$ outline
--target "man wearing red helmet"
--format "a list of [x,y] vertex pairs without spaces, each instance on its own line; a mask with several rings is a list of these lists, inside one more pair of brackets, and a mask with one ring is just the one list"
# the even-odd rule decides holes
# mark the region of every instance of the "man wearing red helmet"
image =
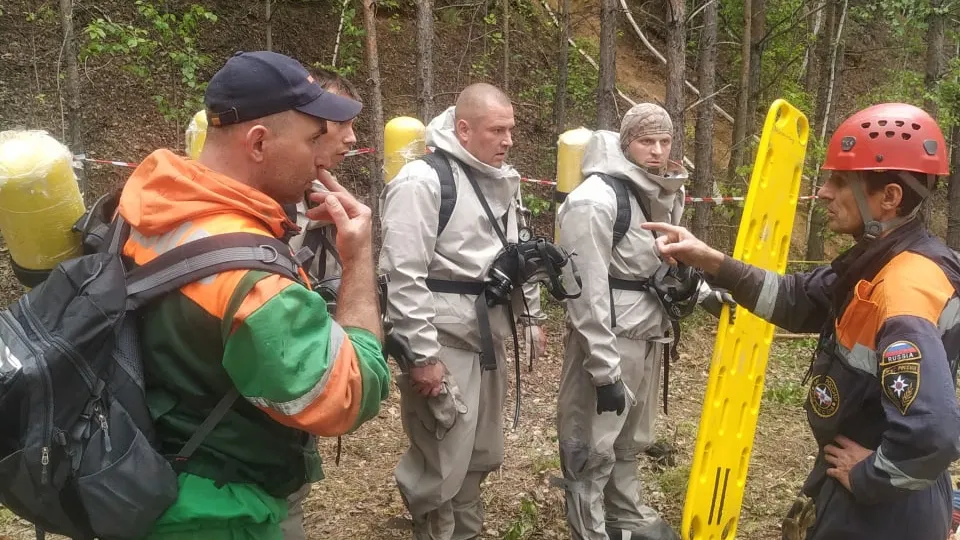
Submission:
[[784,521],[784,536],[812,540],[904,539],[941,540],[948,536],[951,519],[951,490],[948,465],[960,455],[960,419],[954,385],[960,342],[960,259],[927,231],[917,216],[922,200],[931,194],[937,176],[948,175],[945,141],[937,123],[924,111],[906,104],[881,104],[859,111],[839,126],[829,144],[823,169],[833,172],[817,194],[825,203],[830,231],[854,235],[857,243],[825,267],[784,276],[739,262],[707,246],[684,229],[658,222],[643,227],[662,232],[657,244],[663,256],[702,268],[714,286],[728,288],[740,305],[776,325],[797,332],[819,331],[821,337],[805,379],[809,384],[805,410],[820,451],[802,490],[815,502],[816,519],[798,526],[796,516]]

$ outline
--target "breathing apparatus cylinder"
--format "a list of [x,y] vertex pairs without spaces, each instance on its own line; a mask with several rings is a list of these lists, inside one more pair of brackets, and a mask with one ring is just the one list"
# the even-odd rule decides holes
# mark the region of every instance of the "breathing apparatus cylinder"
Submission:
[[15,275],[24,286],[33,287],[41,283],[60,261],[81,255],[80,235],[71,229],[84,212],[84,202],[72,167],[73,159],[70,150],[45,131],[0,131],[0,231],[9,249]]
[[406,163],[417,159],[426,153],[425,140],[425,126],[420,120],[410,117],[402,116],[391,119],[384,127],[384,182],[389,183]]
[[[557,204],[561,204],[569,193],[573,191],[583,180],[582,169],[582,160],[584,151],[593,132],[587,128],[581,127],[576,129],[569,130],[560,135],[558,139],[557,168],[556,179],[557,183],[554,195],[554,199]],[[555,218],[555,228],[554,241],[559,243],[559,220]]]
[[205,110],[200,110],[191,119],[185,132],[185,140],[186,152],[189,157],[194,160],[198,159],[204,145],[207,132],[208,123]]

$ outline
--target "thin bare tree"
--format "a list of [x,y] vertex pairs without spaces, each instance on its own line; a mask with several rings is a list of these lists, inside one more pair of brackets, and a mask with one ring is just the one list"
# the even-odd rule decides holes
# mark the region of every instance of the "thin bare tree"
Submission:
[[[713,96],[716,84],[718,8],[716,0],[706,0],[703,13],[703,28],[700,40],[698,74],[698,81],[701,93],[705,97],[696,110],[695,143],[695,169],[692,195],[698,198],[711,195],[713,182],[713,151],[714,123]],[[709,242],[711,214],[711,205],[707,203],[700,203],[695,206],[692,223],[692,230],[697,237]]]
[[[60,0],[61,25],[63,33],[63,53],[66,72],[65,84],[66,96],[66,118],[65,139],[70,151],[75,154],[84,154],[84,149],[80,93],[80,79],[78,69],[78,56],[73,17],[74,0]],[[80,190],[87,197],[87,185],[85,171],[82,167],[77,173]]]
[[385,125],[377,43],[377,35],[375,13],[375,0],[362,0],[365,34],[365,55],[370,85],[369,96],[372,121],[372,130],[374,151],[369,182],[371,207],[375,215],[378,215],[377,205],[383,182],[382,174],[384,158],[383,150],[384,144],[383,130]]
[[421,121],[425,123],[429,122],[433,116],[434,101],[433,82],[433,50],[434,28],[433,10],[434,4],[433,0],[417,0],[417,12],[417,102],[418,114]]
[[616,54],[617,0],[601,0],[599,68],[599,82],[597,90],[597,128],[602,129],[616,129],[618,122],[618,117],[616,109],[615,78],[616,67],[615,62]]
[[679,162],[684,154],[684,136],[685,130],[684,115],[685,97],[684,92],[686,49],[685,0],[668,0],[667,5],[667,80],[665,100],[665,108],[672,120],[674,128],[672,149],[670,159]]

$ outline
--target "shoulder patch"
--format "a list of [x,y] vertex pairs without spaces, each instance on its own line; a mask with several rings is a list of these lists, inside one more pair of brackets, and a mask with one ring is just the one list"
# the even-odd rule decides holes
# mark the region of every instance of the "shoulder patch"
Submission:
[[901,362],[883,369],[881,379],[884,395],[905,415],[918,394],[920,383],[920,367],[919,362]]
[[812,409],[817,415],[824,418],[828,418],[832,416],[839,410],[840,402],[840,395],[836,384],[833,378],[829,376],[819,375],[815,375],[812,380],[809,389],[809,402]]
[[922,357],[920,350],[913,342],[907,341],[896,341],[885,348],[881,356],[880,363],[881,366],[892,364],[904,361],[919,361]]

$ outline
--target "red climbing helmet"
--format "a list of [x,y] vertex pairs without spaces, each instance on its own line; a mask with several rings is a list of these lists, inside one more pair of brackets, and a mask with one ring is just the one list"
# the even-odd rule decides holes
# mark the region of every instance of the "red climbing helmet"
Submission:
[[894,170],[908,171],[930,175],[947,175],[949,171],[945,139],[937,123],[928,113],[912,105],[900,103],[886,103],[869,107],[858,112],[847,119],[837,128],[829,143],[822,169],[844,171]]

